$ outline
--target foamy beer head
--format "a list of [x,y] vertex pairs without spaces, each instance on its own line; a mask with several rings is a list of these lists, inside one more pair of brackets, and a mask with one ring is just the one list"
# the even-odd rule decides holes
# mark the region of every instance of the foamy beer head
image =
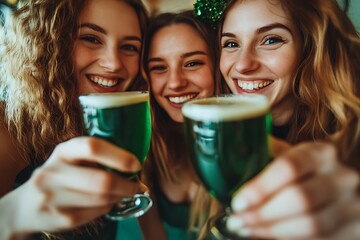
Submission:
[[95,93],[87,95],[81,96],[79,98],[81,105],[96,108],[110,108],[126,106],[148,101],[149,97],[149,96],[148,92],[132,91],[134,92],[126,92],[104,93]]
[[98,93],[81,96],[79,98],[83,112],[83,119],[87,135],[99,137],[107,140],[117,145],[130,151],[137,156],[142,163],[145,159],[150,145],[151,131],[151,124],[149,106],[149,94],[146,92],[121,92],[117,93]]
[[188,118],[198,121],[234,121],[238,120],[251,118],[264,115],[269,111],[269,103],[266,97],[259,95],[253,95],[249,96],[245,95],[226,95],[228,96],[215,97],[200,99],[189,102],[183,105],[182,111],[183,115]]
[[269,104],[265,96],[257,95],[246,96],[240,95],[228,95],[230,96],[208,98],[190,101],[183,106],[182,111],[184,118],[184,130],[193,166],[204,185],[212,195],[225,205],[229,205],[233,194],[240,186],[259,172],[269,160],[268,145],[268,138],[270,131],[270,125]]

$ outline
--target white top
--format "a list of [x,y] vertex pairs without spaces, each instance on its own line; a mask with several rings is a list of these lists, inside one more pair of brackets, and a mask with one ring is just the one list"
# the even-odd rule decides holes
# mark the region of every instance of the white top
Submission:
[[190,101],[184,104],[182,108],[182,112],[185,117],[198,121],[231,121],[244,119],[251,118],[263,115],[269,112],[269,104],[268,100],[265,96],[261,95],[229,95],[227,96],[213,97],[200,99],[196,100]]
[[101,108],[108,108],[125,106],[134,104],[148,101],[149,97],[149,96],[148,92],[132,91],[127,92],[104,93],[95,93],[87,95],[80,96],[79,98],[81,105],[90,107]]

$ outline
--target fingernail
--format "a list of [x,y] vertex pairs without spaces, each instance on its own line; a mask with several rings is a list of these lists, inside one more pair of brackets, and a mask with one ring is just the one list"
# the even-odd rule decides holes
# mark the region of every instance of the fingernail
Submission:
[[136,172],[140,171],[141,169],[141,164],[136,158],[136,160],[131,162],[130,165],[130,167],[131,171]]
[[244,198],[240,196],[239,197],[235,196],[232,201],[231,204],[232,210],[236,212],[237,211],[242,211],[248,208],[249,206],[249,205],[248,201]]
[[252,232],[250,228],[241,228],[237,230],[236,233],[238,236],[243,237],[250,237]]
[[226,228],[227,226],[228,230],[233,231],[238,230],[236,229],[240,228],[244,226],[244,221],[243,219],[239,217],[232,216],[228,218],[226,224]]

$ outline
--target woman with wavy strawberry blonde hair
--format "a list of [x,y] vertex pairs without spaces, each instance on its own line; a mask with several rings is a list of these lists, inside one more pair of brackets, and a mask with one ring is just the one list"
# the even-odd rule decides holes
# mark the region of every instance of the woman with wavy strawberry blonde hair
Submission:
[[360,218],[358,189],[360,168],[359,150],[360,138],[360,38],[351,22],[335,0],[237,0],[229,1],[220,27],[221,49],[220,70],[232,92],[242,94],[263,94],[270,99],[274,127],[273,132],[275,136],[295,145],[270,164],[265,171],[245,185],[233,198],[232,206],[235,213],[228,219],[228,228],[242,236],[265,238],[328,239],[358,239],[360,235],[358,231]]
[[34,234],[33,239],[41,235],[56,239],[113,239],[115,226],[103,221],[100,217],[110,210],[112,205],[124,196],[132,196],[139,185],[99,169],[93,168],[93,162],[110,164],[122,171],[132,171],[140,168],[138,161],[132,154],[101,140],[88,137],[77,137],[83,134],[82,118],[78,100],[78,95],[99,92],[114,92],[147,89],[139,71],[143,36],[148,22],[146,10],[140,0],[31,0],[21,2],[14,12],[13,25],[6,27],[1,35],[0,76],[0,146],[0,223],[3,227],[0,233],[0,239],[25,239]]

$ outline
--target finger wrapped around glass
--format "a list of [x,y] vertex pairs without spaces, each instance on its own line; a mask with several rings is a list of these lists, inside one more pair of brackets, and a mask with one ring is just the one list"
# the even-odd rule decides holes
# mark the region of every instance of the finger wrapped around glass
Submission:
[[269,104],[265,96],[259,95],[225,95],[227,96],[213,97],[191,101],[183,105],[182,110],[184,118],[184,125],[186,138],[193,165],[200,179],[211,195],[217,199],[224,207],[225,211],[216,216],[211,222],[212,226],[209,226],[208,239],[242,239],[230,233],[226,228],[226,220],[228,215],[231,211],[230,202],[235,191],[243,184],[254,176],[263,169],[270,159],[268,148],[268,141],[271,124],[271,120],[269,112]]
[[[112,143],[133,153],[142,164],[145,160],[149,149],[151,138],[151,123],[149,105],[149,96],[147,92],[122,92],[120,93],[97,93],[79,97],[80,102],[83,110],[83,117],[86,131],[89,136],[93,136],[105,139]],[[142,215],[150,209],[152,205],[152,201],[147,193],[141,193],[129,198],[124,198],[117,204],[115,204],[111,211],[105,216],[112,220],[122,220],[131,217],[138,217]],[[101,165],[100,167],[107,171],[113,172],[134,181],[139,181],[138,177],[138,173],[129,173],[121,172],[111,168]]]

